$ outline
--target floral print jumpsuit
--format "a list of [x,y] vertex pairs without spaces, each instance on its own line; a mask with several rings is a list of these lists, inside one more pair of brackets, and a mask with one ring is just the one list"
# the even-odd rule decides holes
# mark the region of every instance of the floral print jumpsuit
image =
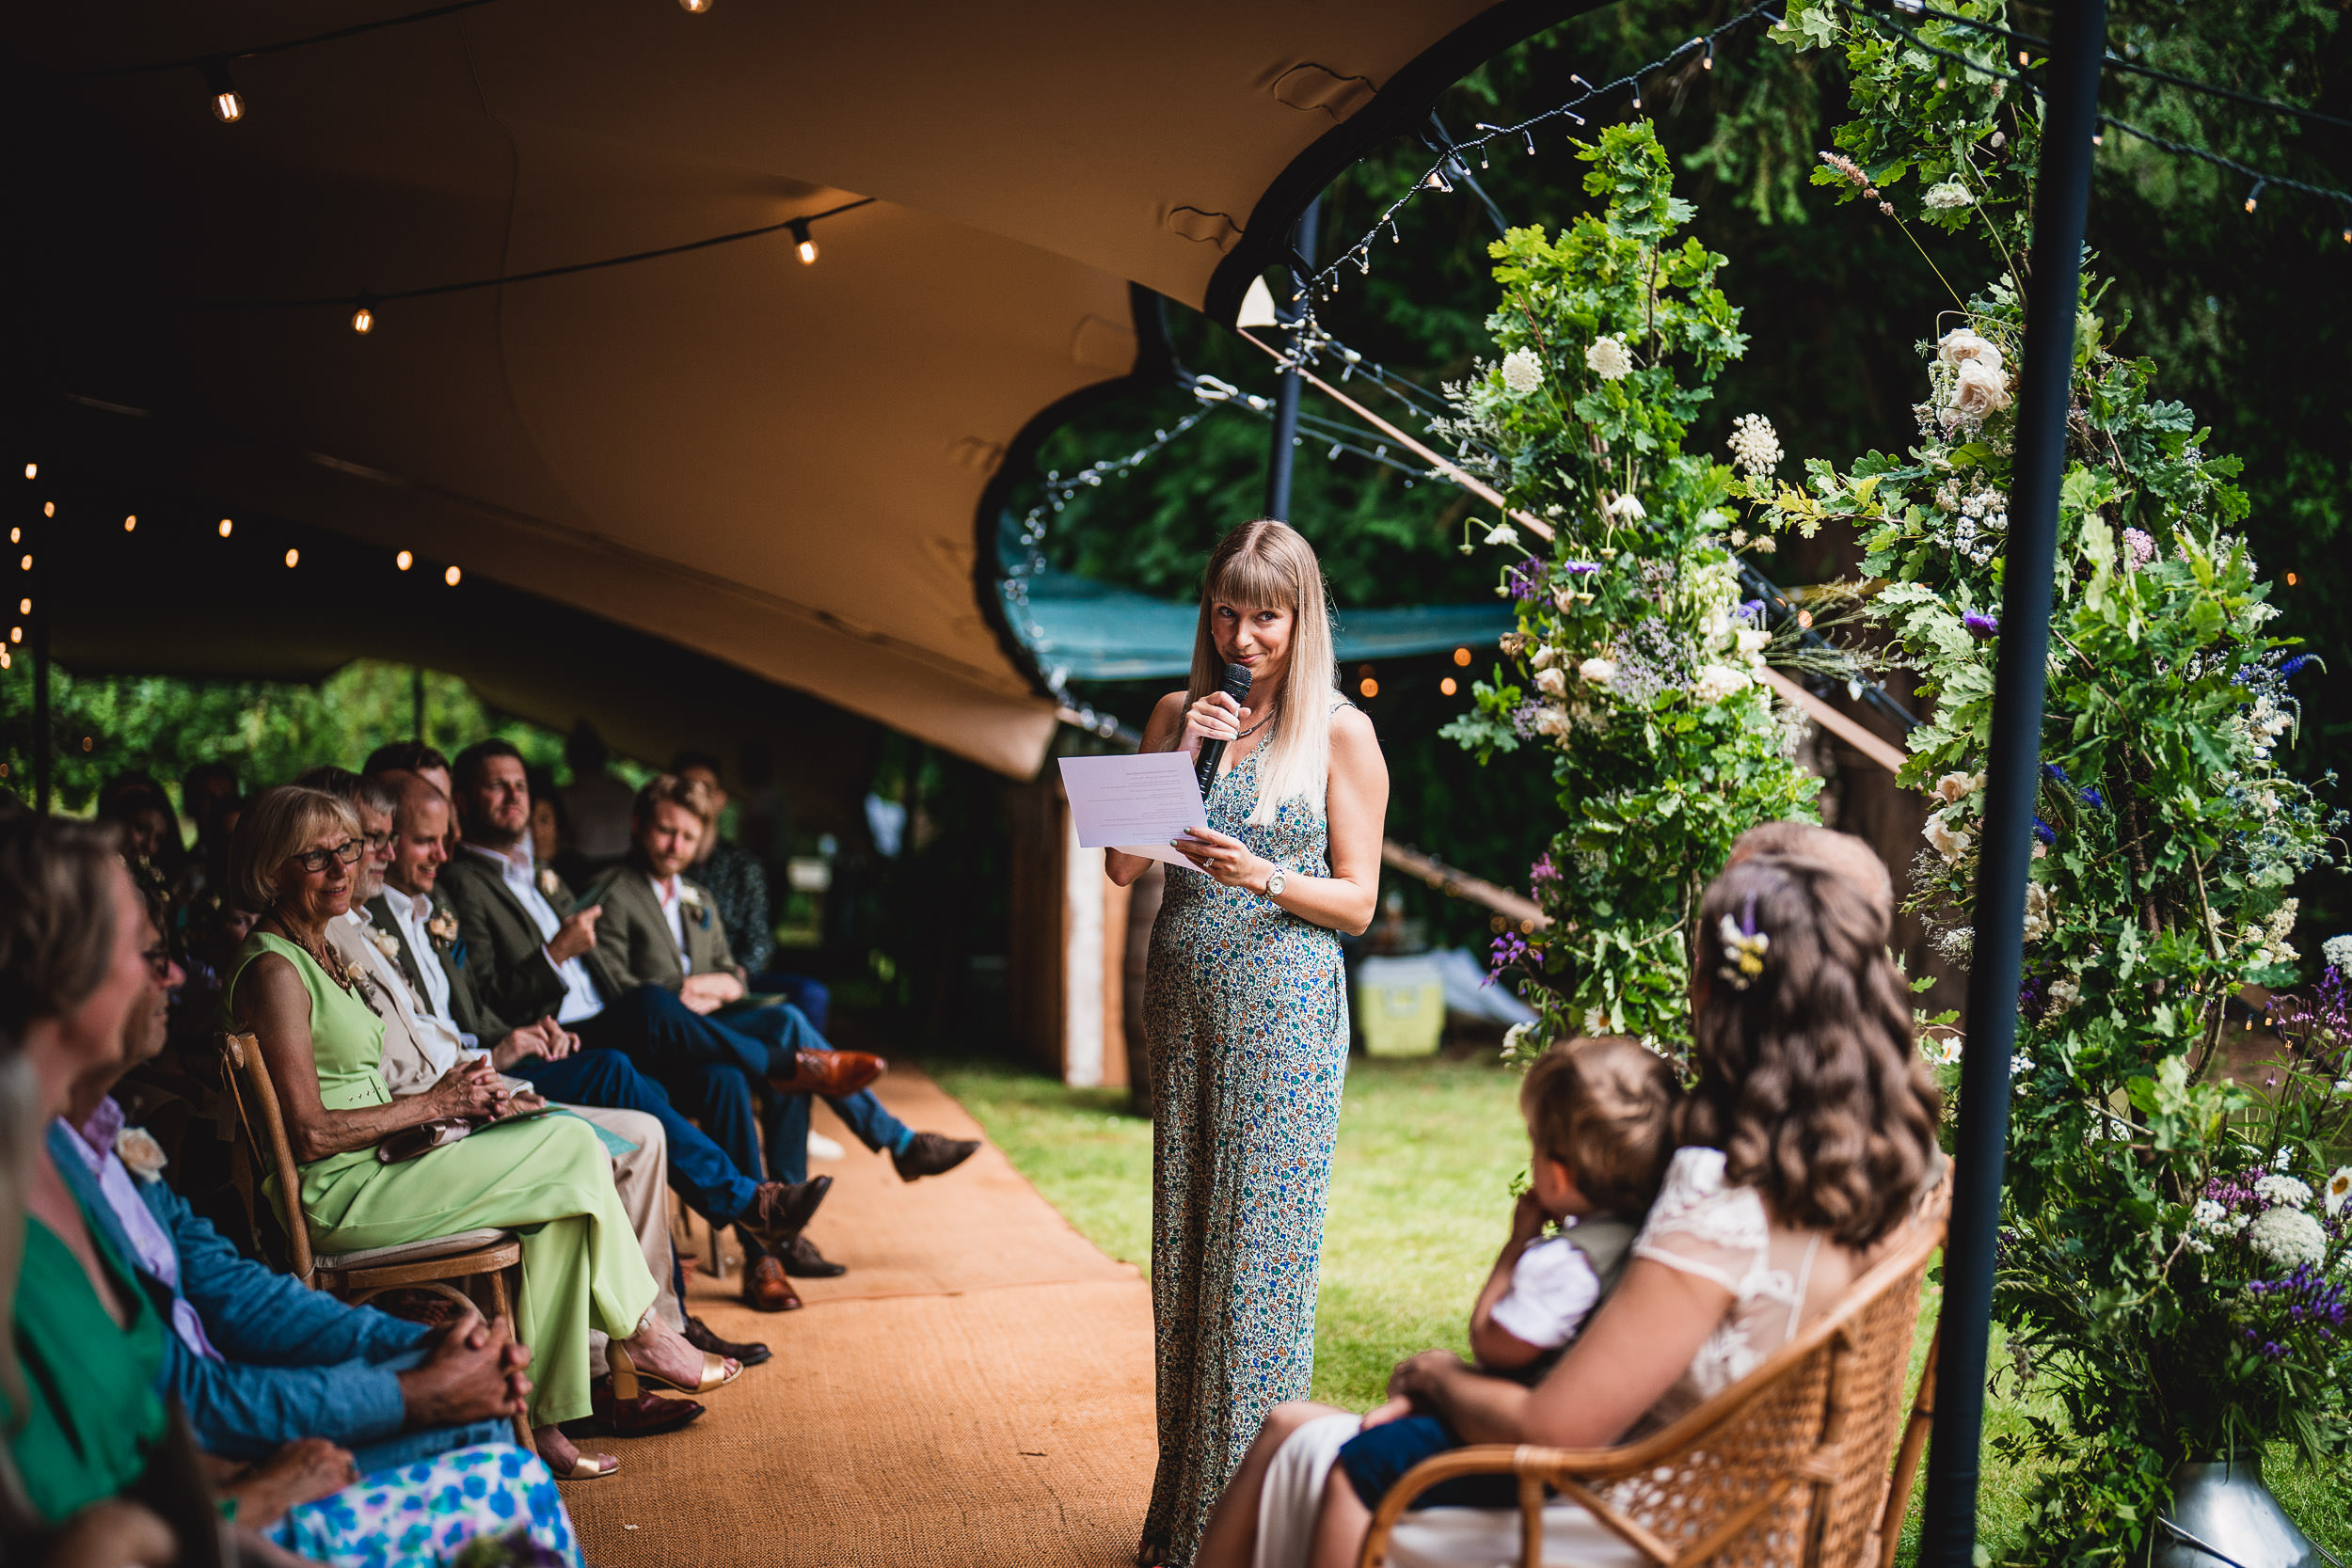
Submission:
[[[1151,1057],[1155,1155],[1152,1273],[1157,1369],[1158,1469],[1141,1543],[1145,1560],[1189,1565],[1211,1509],[1271,1406],[1310,1393],[1319,1255],[1349,1037],[1340,944],[1335,931],[1302,921],[1250,890],[1225,886],[1188,866],[1170,866],[1151,944],[1144,1011]],[[1248,824],[1270,736],[1211,787],[1207,821],[1294,876],[1329,877],[1327,825],[1321,801],[1284,800],[1269,827]]]

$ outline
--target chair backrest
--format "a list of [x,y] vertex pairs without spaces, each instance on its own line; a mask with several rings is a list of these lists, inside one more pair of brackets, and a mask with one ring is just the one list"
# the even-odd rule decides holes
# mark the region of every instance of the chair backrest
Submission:
[[1886,1534],[1899,1530],[1910,1478],[1902,1476],[1903,1497],[1891,1497],[1888,1466],[1902,1424],[1925,1272],[1945,1233],[1941,1196],[1899,1245],[1857,1280],[1844,1301],[1735,1386],[1661,1432],[1623,1450],[1628,1461],[1615,1483],[1595,1485],[1590,1468],[1564,1465],[1562,1490],[1650,1537],[1645,1545],[1656,1560],[1712,1568],[1844,1568],[1883,1560]]
[[313,1257],[300,1199],[300,1174],[285,1129],[278,1101],[256,1037],[249,1033],[225,1033],[219,1037],[224,1074],[254,1158],[277,1176],[279,1196],[276,1211],[288,1244],[288,1271],[306,1283],[313,1282]]

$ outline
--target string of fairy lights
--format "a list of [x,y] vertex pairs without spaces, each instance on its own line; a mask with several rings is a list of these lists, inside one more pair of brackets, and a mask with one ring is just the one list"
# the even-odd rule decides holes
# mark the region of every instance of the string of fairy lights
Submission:
[[[1540,150],[1537,134],[1567,121],[1571,135],[1588,123],[1588,111],[1622,91],[1632,113],[1643,112],[1643,83],[1685,63],[1695,53],[1701,70],[1714,70],[1717,41],[1755,23],[1783,25],[1782,0],[1761,0],[1637,68],[1597,85],[1571,72],[1576,94],[1550,107],[1507,124],[1478,122],[1470,136],[1432,139],[1436,155],[1421,175],[1385,207],[1359,239],[1314,272],[1305,287],[1309,308],[1336,296],[1349,265],[1360,276],[1369,275],[1379,238],[1401,244],[1398,215],[1426,193],[1451,194],[1473,157],[1486,169],[1497,148],[1518,144],[1529,156]],[[1920,0],[1833,0],[1839,7],[1932,55],[1952,60],[1979,74],[2014,82],[2039,97],[2040,89],[2026,71],[2031,49],[2047,41],[1951,12],[1931,9]],[[2099,122],[2173,155],[2192,158],[2253,181],[2243,206],[2253,212],[2264,190],[2275,187],[2334,203],[2344,212],[2344,239],[2352,245],[2352,193],[2291,177],[2103,113]],[[2164,71],[2108,52],[2102,67],[2314,123],[2347,128],[2352,122],[2299,104],[2259,96]],[[1979,29],[2020,45],[2019,69],[2013,72],[1926,40],[1896,20],[1898,15]]]

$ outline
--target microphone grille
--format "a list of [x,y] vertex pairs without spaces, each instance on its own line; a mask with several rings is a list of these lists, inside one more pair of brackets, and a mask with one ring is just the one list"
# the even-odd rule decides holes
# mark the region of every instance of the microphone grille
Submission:
[[1221,690],[1237,701],[1247,696],[1251,685],[1251,674],[1248,668],[1238,663],[1229,663],[1225,668],[1221,683]]

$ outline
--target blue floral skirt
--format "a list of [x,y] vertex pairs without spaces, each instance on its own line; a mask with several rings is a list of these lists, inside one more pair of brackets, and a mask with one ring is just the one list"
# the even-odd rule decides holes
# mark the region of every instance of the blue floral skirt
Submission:
[[[321,1500],[297,1507],[266,1534],[285,1548],[333,1568],[438,1568],[478,1537],[502,1538],[513,1547],[499,1560],[581,1567],[579,1549],[555,1481],[540,1458],[509,1442],[457,1449],[425,1462],[363,1476],[358,1483]],[[529,1546],[512,1540],[518,1531],[528,1537]]]

